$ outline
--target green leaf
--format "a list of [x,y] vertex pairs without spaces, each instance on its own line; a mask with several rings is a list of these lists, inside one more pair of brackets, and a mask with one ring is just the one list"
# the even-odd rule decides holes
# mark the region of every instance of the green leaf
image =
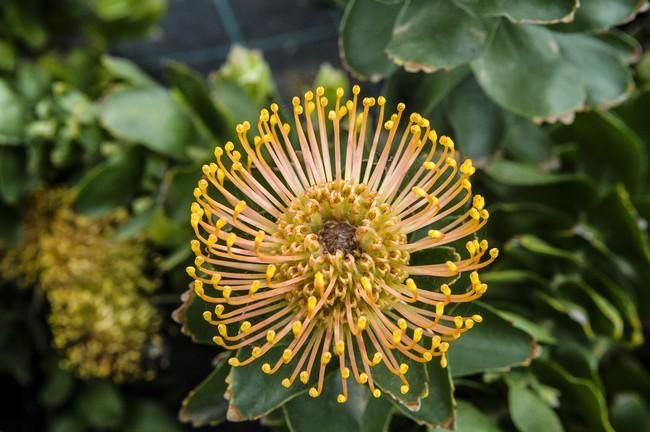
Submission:
[[[456,415],[455,432],[497,432],[500,430],[494,423],[492,419],[467,402],[461,400],[457,400]],[[428,429],[428,432],[444,432],[449,430],[438,427]]]
[[214,346],[213,337],[217,335],[216,328],[209,324],[203,317],[203,313],[209,310],[208,304],[196,296],[192,284],[188,290],[181,295],[182,304],[174,311],[172,316],[175,321],[182,325],[181,330],[182,333],[192,338],[193,342]]
[[193,143],[196,137],[196,131],[190,117],[171,96],[169,92],[156,87],[144,87],[119,90],[109,95],[102,103],[100,107],[100,117],[102,125],[118,138],[139,143],[151,150],[170,157],[181,160],[186,159],[186,148]]
[[482,17],[504,17],[515,23],[529,23],[544,24],[569,21],[580,4],[577,0],[529,0],[525,1],[515,0],[456,0],[456,2],[471,10],[475,14]]
[[348,380],[348,401],[342,405],[337,402],[337,396],[342,393],[341,377],[339,373],[331,373],[326,378],[322,394],[316,400],[305,394],[303,394],[289,401],[283,407],[290,431],[295,432],[376,432],[387,431],[389,423],[393,410],[388,400],[384,397],[376,399],[371,396],[367,387],[356,383],[354,380]]
[[48,407],[56,407],[62,405],[69,396],[74,386],[74,379],[69,371],[62,369],[55,364],[50,368],[45,385],[40,391],[39,396],[41,402]]
[[230,124],[224,137],[228,137],[235,136],[235,125],[246,120],[255,125],[260,112],[260,108],[241,86],[233,81],[219,77],[217,74],[212,74],[210,84],[210,92],[211,98],[218,109]]
[[433,111],[448,94],[453,89],[467,76],[470,71],[468,67],[459,67],[449,71],[440,70],[433,73],[410,73],[403,70],[395,71],[386,81],[383,88],[382,93],[386,98],[388,102],[388,106],[393,106],[400,102],[405,103],[409,111],[415,111],[420,113],[426,117]]
[[401,7],[401,1],[393,4],[388,4],[373,0],[349,0],[340,24],[339,41],[340,53],[343,64],[357,79],[377,81],[391,74],[397,67],[386,56],[384,51],[391,37],[391,33]]
[[0,201],[0,248],[14,246],[22,239],[24,234],[20,215],[16,208],[7,205]]
[[560,25],[557,29],[576,32],[599,32],[632,20],[636,15],[647,7],[647,0],[618,0],[613,2],[608,0],[586,0],[580,2],[580,7],[576,12],[574,20],[567,25]]
[[167,65],[167,70],[171,83],[180,93],[187,104],[201,121],[205,128],[211,132],[216,139],[228,135],[231,131],[227,122],[215,107],[210,97],[208,88],[204,81],[197,73],[181,63],[172,62]]
[[173,417],[172,418],[162,405],[153,401],[138,401],[129,411],[130,420],[124,429],[125,432],[181,432],[181,428]]
[[612,422],[614,427],[617,432],[633,432],[650,430],[650,410],[647,404],[638,394],[624,393],[616,395],[612,403],[611,412]]
[[149,77],[134,63],[128,59],[105,55],[101,59],[103,66],[115,77],[136,86],[156,86],[157,84]]
[[478,57],[488,38],[488,29],[485,23],[470,13],[465,9],[448,0],[411,0],[406,2],[399,14],[393,30],[391,39],[386,47],[386,53],[396,63],[403,66],[407,71],[414,72],[421,71],[432,72],[438,69],[450,69],[469,62]]
[[14,69],[16,65],[16,61],[17,57],[16,55],[16,51],[13,45],[6,40],[0,39],[0,70],[6,71],[10,71]]
[[203,175],[200,165],[192,165],[184,167],[175,167],[169,170],[165,175],[164,183],[167,184],[166,193],[162,198],[162,206],[168,216],[175,221],[187,224],[189,220],[190,206],[194,199],[192,192]]
[[231,369],[226,360],[226,356],[220,356],[215,366],[214,371],[193,390],[188,395],[183,401],[181,409],[179,413],[179,420],[183,422],[191,422],[193,427],[199,427],[207,425],[216,425],[225,421],[228,408],[228,401],[224,397],[227,387],[225,380]]
[[[230,384],[228,388],[230,396],[230,404],[228,408],[227,417],[229,421],[255,420],[267,415],[285,403],[306,391],[307,387],[297,380],[290,388],[286,388],[281,385],[282,380],[287,377],[289,371],[293,371],[298,360],[296,356],[289,364],[283,365],[279,371],[273,374],[265,374],[261,369],[262,363],[274,364],[281,356],[286,344],[278,343],[266,353],[264,357],[247,365],[232,368],[229,377]],[[241,361],[251,356],[251,348],[247,347],[239,350],[236,357]]]
[[[501,310],[494,310],[498,315],[504,319],[511,322],[513,326],[525,332],[534,338],[538,342],[550,344],[554,344],[557,340],[551,333],[550,329],[543,326],[522,316],[512,312]],[[487,281],[484,276],[482,278],[486,283]]]
[[578,304],[580,304],[587,308],[592,325],[597,332],[604,334],[613,339],[618,340],[622,337],[623,331],[623,320],[618,310],[604,297],[583,281],[577,277],[572,278],[560,278],[558,284],[558,291]]
[[66,414],[60,417],[56,417],[51,423],[47,430],[49,432],[86,432],[86,427],[82,419],[71,414]]
[[144,159],[141,149],[133,147],[117,154],[107,161],[88,171],[79,184],[79,191],[75,203],[75,208],[78,212],[94,216],[102,215],[127,204],[139,190],[143,169]]
[[587,177],[571,174],[556,174],[543,171],[531,164],[510,161],[501,159],[498,159],[491,162],[485,169],[486,173],[495,180],[501,183],[511,186],[537,186],[564,183],[569,183],[584,184],[587,189]]
[[599,228],[605,242],[609,248],[621,254],[635,256],[646,262],[650,262],[650,242],[647,229],[640,223],[641,219],[631,200],[628,192],[623,185],[619,184],[606,196],[602,200],[600,204],[593,213],[594,224]]
[[4,80],[0,79],[0,145],[8,143],[13,144],[20,139],[23,134],[27,119],[27,115],[22,101]]
[[555,412],[549,407],[545,401],[528,388],[525,380],[520,380],[510,385],[509,390],[509,405],[511,417],[518,430],[522,432],[563,432],[564,430]]
[[446,108],[447,117],[454,130],[454,137],[462,154],[473,159],[482,160],[490,156],[496,151],[505,131],[505,119],[502,109],[496,105],[488,98],[474,79],[468,79],[453,90],[449,96]]
[[615,432],[609,420],[604,396],[593,382],[589,380],[575,377],[570,374],[563,368],[559,365],[545,360],[537,360],[533,365],[538,377],[543,381],[557,388],[561,391],[561,406],[565,407],[568,411],[581,418],[583,426],[588,426],[588,430],[595,432]]
[[336,101],[336,91],[338,87],[348,91],[350,84],[346,73],[342,70],[335,67],[328,63],[322,63],[319,69],[313,84],[313,88],[323,87],[325,91],[324,95],[328,100],[330,104]]
[[507,153],[515,159],[523,162],[540,163],[545,161],[551,158],[551,154],[552,142],[545,130],[535,125],[528,119],[514,115],[506,116],[506,132],[503,137],[501,146]]
[[457,340],[451,343],[448,354],[448,361],[452,376],[458,377],[480,372],[509,369],[515,366],[527,365],[536,354],[537,344],[526,332],[516,328],[508,321],[502,318],[490,307],[483,304],[473,303],[461,305],[449,313],[456,315],[470,316],[474,314],[480,314],[483,318],[483,322],[476,325]]
[[118,389],[114,384],[108,381],[92,381],[87,383],[78,396],[76,400],[76,412],[83,417],[90,426],[101,428],[117,428],[122,423],[125,413],[125,406]]
[[[580,34],[568,34],[553,32],[543,27],[528,25],[516,25],[502,19],[496,31],[480,58],[471,64],[479,82],[487,94],[498,104],[508,110],[531,119],[535,122],[569,120],[573,117],[573,112],[590,106],[609,107],[621,101],[631,88],[631,73],[618,50],[592,36]],[[588,73],[593,70],[599,70],[598,74]]]
[[455,417],[455,402],[453,394],[453,386],[449,369],[441,367],[436,359],[426,364],[427,381],[429,394],[421,400],[421,405],[419,410],[413,411],[407,409],[399,404],[395,404],[402,413],[416,421],[416,423],[425,425],[431,428],[441,426],[439,427],[450,428],[454,425]]
[[29,178],[26,171],[27,159],[23,148],[6,146],[0,145],[0,200],[8,204],[16,205],[27,188],[27,182]]
[[553,310],[566,317],[580,326],[585,335],[589,339],[593,339],[595,335],[587,312],[583,306],[567,299],[557,297],[536,290],[533,295],[540,301],[548,306]]
[[[606,187],[618,182],[623,182],[628,189],[633,192],[639,191],[645,184],[648,168],[648,156],[639,137],[631,130],[614,114],[596,111],[579,114],[572,125],[558,130],[554,137],[562,142],[578,142],[579,155],[578,162],[581,168],[601,186]],[[616,143],[615,149],[611,144]]]
[[[585,89],[587,98],[585,102],[586,107],[597,107],[603,109],[607,109],[620,103],[634,90],[634,85],[631,72],[627,64],[627,56],[622,56],[619,50],[591,35],[583,34],[568,34],[556,33],[555,37],[558,42],[565,61],[573,68],[574,79]],[[588,73],[594,70],[599,70],[598,74]]]

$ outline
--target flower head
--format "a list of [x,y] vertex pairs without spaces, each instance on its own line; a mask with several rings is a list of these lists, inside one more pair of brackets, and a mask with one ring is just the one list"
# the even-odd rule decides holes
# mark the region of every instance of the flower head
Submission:
[[[375,397],[382,395],[373,379],[372,367],[381,363],[401,381],[401,392],[408,392],[407,366],[400,358],[426,363],[436,358],[445,367],[450,343],[483,319],[479,316],[456,316],[447,312],[452,304],[477,300],[487,289],[476,271],[492,262],[499,252],[473,236],[489,219],[483,197],[472,194],[470,179],[475,170],[470,160],[458,163],[452,139],[443,135],[439,139],[427,120],[417,113],[406,115],[404,103],[389,115],[384,97],[359,99],[359,86],[353,87],[351,100],[343,101],[344,91],[338,88],[335,101],[327,100],[322,87],[293,100],[293,122],[283,119],[276,104],[262,110],[251,143],[249,122],[237,125],[238,146],[231,142],[215,149],[216,162],[203,166],[204,177],[195,188],[190,220],[197,237],[192,242],[196,265],[187,268],[198,296],[215,307],[203,317],[217,328],[216,344],[231,350],[248,347],[249,355],[230,358],[233,368],[260,361],[263,372],[287,374],[282,384],[289,387],[297,380],[313,384],[308,393],[315,398],[322,392],[325,373],[329,363],[338,364],[343,386],[338,402],[347,401],[347,380],[352,376],[358,383],[367,384]],[[439,262],[420,262],[432,249],[464,241],[467,254]],[[451,282],[434,284],[442,279],[453,280],[462,273],[469,273],[468,287],[452,293]],[[272,348],[285,346],[279,358],[271,358]]]
[[1,275],[18,279],[24,283],[37,284],[48,299],[51,311],[48,318],[55,348],[62,354],[62,365],[82,378],[111,378],[117,381],[151,375],[151,368],[147,363],[161,348],[161,339],[157,334],[160,324],[159,312],[143,296],[157,288],[158,282],[146,274],[147,260],[147,246],[142,238],[114,239],[115,229],[125,218],[124,212],[118,211],[104,217],[93,219],[76,213],[72,207],[75,195],[69,190],[55,189],[35,192],[25,216],[25,242],[0,260],[0,269],[11,264],[16,266],[16,272]]

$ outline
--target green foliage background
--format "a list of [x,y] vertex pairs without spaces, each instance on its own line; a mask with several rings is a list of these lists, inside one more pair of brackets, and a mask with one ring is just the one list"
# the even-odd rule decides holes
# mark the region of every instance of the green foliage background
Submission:
[[[0,429],[74,431],[92,430],[173,431],[236,419],[223,396],[227,389],[240,417],[277,430],[314,431],[444,430],[455,425],[456,431],[650,431],[650,381],[646,340],[650,315],[650,123],[650,58],[642,55],[645,0],[618,0],[350,0],[345,2],[340,31],[341,59],[354,79],[378,82],[391,105],[401,101],[432,120],[439,133],[453,136],[461,152],[474,160],[479,169],[477,189],[485,193],[491,215],[488,238],[503,250],[497,264],[482,276],[490,286],[487,296],[468,313],[480,312],[486,320],[452,346],[448,371],[431,364],[408,373],[421,376],[420,410],[410,411],[406,397],[372,399],[365,388],[353,385],[348,405],[335,404],[338,379],[328,379],[324,396],[314,401],[299,388],[288,390],[279,385],[280,377],[263,375],[257,366],[232,370],[211,341],[215,331],[202,320],[203,305],[188,290],[184,267],[190,260],[188,210],[201,165],[211,158],[213,146],[228,141],[237,122],[256,118],[260,107],[278,97],[270,70],[260,55],[241,48],[233,50],[225,65],[205,79],[181,63],[167,64],[168,87],[161,85],[128,60],[106,55],[106,47],[118,40],[149,35],[166,8],[163,0],[65,0],[55,14],[46,13],[45,0],[0,1],[0,257],[23,244],[28,203],[35,191],[57,186],[75,191],[74,212],[93,218],[103,218],[120,208],[129,212],[114,239],[145,239],[152,254],[152,275],[162,280],[162,288],[147,298],[160,312],[165,352],[149,356],[158,378],[117,383],[107,379],[83,380],[60,366],[62,355],[52,348],[48,303],[36,279],[25,286],[7,272],[0,275],[0,382],[16,395],[12,406],[0,413]],[[328,89],[349,85],[344,73],[325,65],[314,80]],[[197,386],[178,407],[188,380]]]

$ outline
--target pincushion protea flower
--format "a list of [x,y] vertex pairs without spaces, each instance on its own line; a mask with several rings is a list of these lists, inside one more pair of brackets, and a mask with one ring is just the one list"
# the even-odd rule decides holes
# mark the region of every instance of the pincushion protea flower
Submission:
[[[277,103],[261,111],[252,143],[249,139],[251,126],[247,121],[236,126],[239,147],[231,142],[215,149],[216,162],[204,165],[191,210],[191,223],[197,237],[192,242],[196,265],[188,268],[197,296],[215,308],[204,313],[205,320],[216,327],[215,343],[230,350],[248,347],[249,355],[230,358],[230,366],[240,367],[259,360],[266,374],[285,373],[282,385],[289,388],[298,379],[304,384],[315,382],[308,392],[314,398],[322,392],[326,369],[333,359],[338,365],[342,382],[341,404],[347,400],[347,381],[352,375],[357,382],[368,385],[374,397],[382,396],[373,379],[372,367],[381,363],[401,381],[401,393],[408,393],[407,365],[399,357],[426,363],[437,357],[444,368],[449,344],[482,320],[481,316],[448,315],[449,305],[476,300],[488,289],[476,271],[492,262],[499,252],[473,236],[489,219],[483,197],[472,194],[470,179],[475,170],[470,159],[459,164],[451,137],[438,137],[426,119],[416,113],[405,116],[405,104],[398,104],[395,114],[387,114],[385,97],[359,99],[360,88],[354,85],[351,100],[343,101],[344,91],[338,88],[335,101],[328,101],[322,88],[293,99],[293,125],[281,117]],[[455,261],[433,262],[422,265],[409,264],[412,254],[454,243],[466,240],[467,257]],[[468,289],[455,293],[444,282],[432,289],[426,285],[427,277],[452,278],[468,271]],[[273,346],[285,347],[279,358],[270,358]],[[419,240],[414,232],[427,232]]]

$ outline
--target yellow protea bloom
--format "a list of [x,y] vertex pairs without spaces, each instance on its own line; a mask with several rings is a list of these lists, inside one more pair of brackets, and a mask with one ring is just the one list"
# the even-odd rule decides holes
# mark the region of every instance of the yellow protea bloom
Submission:
[[[401,382],[401,393],[408,393],[407,364],[397,360],[401,357],[424,363],[437,357],[444,368],[450,343],[483,319],[479,316],[456,316],[445,313],[450,304],[469,302],[482,296],[487,288],[476,271],[492,262],[499,252],[473,236],[487,222],[488,216],[483,197],[472,194],[470,179],[475,170],[470,159],[459,164],[451,137],[438,137],[427,119],[416,113],[405,115],[405,104],[398,104],[395,113],[387,113],[385,97],[359,99],[360,87],[353,86],[351,100],[343,101],[344,91],[338,88],[335,101],[328,101],[322,88],[293,99],[293,121],[281,118],[277,103],[261,111],[252,143],[248,121],[236,126],[238,145],[229,142],[215,149],[216,162],[203,166],[204,178],[198,182],[190,219],[196,235],[191,245],[196,257],[194,266],[186,268],[198,296],[215,307],[204,313],[205,320],[216,327],[215,344],[233,350],[249,346],[250,356],[228,360],[234,368],[262,359],[261,370],[272,375],[297,360],[282,382],[288,388],[298,379],[305,384],[315,377],[308,394],[315,398],[322,392],[326,368],[333,359],[339,366],[343,389],[337,401],[347,401],[347,379],[352,376],[360,384],[367,384],[375,398],[382,394],[373,381],[372,367],[382,362]],[[418,265],[410,264],[412,254],[461,241],[466,238],[467,257]],[[467,289],[453,293],[449,285],[417,286],[424,277],[453,278],[467,271],[469,275]],[[268,358],[264,355],[279,343],[286,347],[279,358]]]
[[14,272],[2,272],[2,277],[36,285],[48,300],[50,307],[49,322],[54,346],[60,352],[62,365],[82,378],[110,378],[117,381],[152,376],[152,365],[147,364],[162,348],[162,341],[158,333],[161,321],[156,309],[145,297],[158,287],[158,281],[146,273],[149,260],[146,243],[143,238],[114,239],[115,230],[126,218],[126,212],[118,211],[100,218],[92,218],[78,214],[72,208],[75,196],[73,192],[63,189],[41,190],[33,195],[24,220],[25,241],[0,260],[0,270],[14,266]]

